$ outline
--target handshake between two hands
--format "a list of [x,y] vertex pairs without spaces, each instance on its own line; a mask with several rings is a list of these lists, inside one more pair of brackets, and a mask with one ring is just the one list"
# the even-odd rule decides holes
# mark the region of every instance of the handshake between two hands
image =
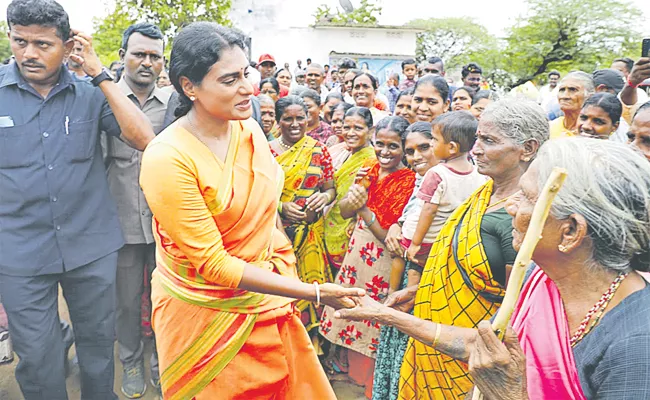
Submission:
[[417,287],[403,289],[395,292],[388,296],[383,305],[366,294],[365,290],[358,288],[344,288],[338,285],[330,283],[320,284],[321,296],[321,302],[335,309],[334,317],[354,321],[370,320],[380,322],[382,318],[388,314],[388,307],[393,308],[399,311],[406,312],[410,311],[413,307]]

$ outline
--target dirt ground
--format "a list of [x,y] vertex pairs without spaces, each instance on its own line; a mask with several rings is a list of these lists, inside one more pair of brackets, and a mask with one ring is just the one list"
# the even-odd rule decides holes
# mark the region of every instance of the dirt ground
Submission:
[[[18,385],[14,377],[14,370],[18,361],[16,359],[12,364],[6,365],[0,365],[0,400],[19,400],[23,398]],[[338,381],[333,383],[333,387],[339,400],[364,400],[363,389],[351,383]],[[79,370],[76,366],[67,380],[68,395],[70,400],[80,400],[80,385]],[[120,391],[122,371],[117,354],[117,345],[115,351],[115,392],[120,399],[127,399]],[[61,295],[59,298],[59,307],[62,317],[69,320],[67,308]],[[159,398],[149,385],[143,400],[155,400]],[[148,364],[150,350],[150,344],[148,344],[145,359]],[[147,374],[146,378],[149,382],[149,366],[145,368]],[[70,353],[70,357],[74,357],[74,346]]]

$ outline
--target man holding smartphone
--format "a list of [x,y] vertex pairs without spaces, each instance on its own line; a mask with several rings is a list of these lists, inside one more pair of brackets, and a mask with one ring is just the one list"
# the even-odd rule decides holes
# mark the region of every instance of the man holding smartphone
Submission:
[[643,98],[639,97],[638,88],[645,80],[650,79],[650,54],[646,54],[650,51],[650,39],[644,39],[643,51],[642,57],[634,63],[632,70],[627,78],[626,84],[619,96],[619,98],[623,106],[622,118],[631,124],[631,121],[637,109],[648,100],[648,97]]

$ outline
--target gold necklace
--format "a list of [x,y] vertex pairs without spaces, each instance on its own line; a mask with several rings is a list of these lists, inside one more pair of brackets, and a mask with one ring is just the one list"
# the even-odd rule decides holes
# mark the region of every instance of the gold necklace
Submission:
[[485,210],[490,209],[500,204],[505,202],[511,198],[514,194],[509,196],[508,196],[498,201],[493,204],[488,206]]

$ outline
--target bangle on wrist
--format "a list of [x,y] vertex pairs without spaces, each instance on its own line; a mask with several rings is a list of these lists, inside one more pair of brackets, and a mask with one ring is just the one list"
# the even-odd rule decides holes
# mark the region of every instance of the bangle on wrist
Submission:
[[321,297],[319,283],[317,282],[313,282],[313,285],[315,289],[316,295],[316,308],[319,308],[320,306]]
[[432,343],[431,347],[435,349],[436,346],[439,340],[441,332],[441,325],[442,324],[438,323],[436,325],[436,330],[434,340]]
[[362,217],[362,219],[366,228],[370,228],[376,221],[376,216],[374,212],[371,212],[371,218],[370,222],[366,222]]

